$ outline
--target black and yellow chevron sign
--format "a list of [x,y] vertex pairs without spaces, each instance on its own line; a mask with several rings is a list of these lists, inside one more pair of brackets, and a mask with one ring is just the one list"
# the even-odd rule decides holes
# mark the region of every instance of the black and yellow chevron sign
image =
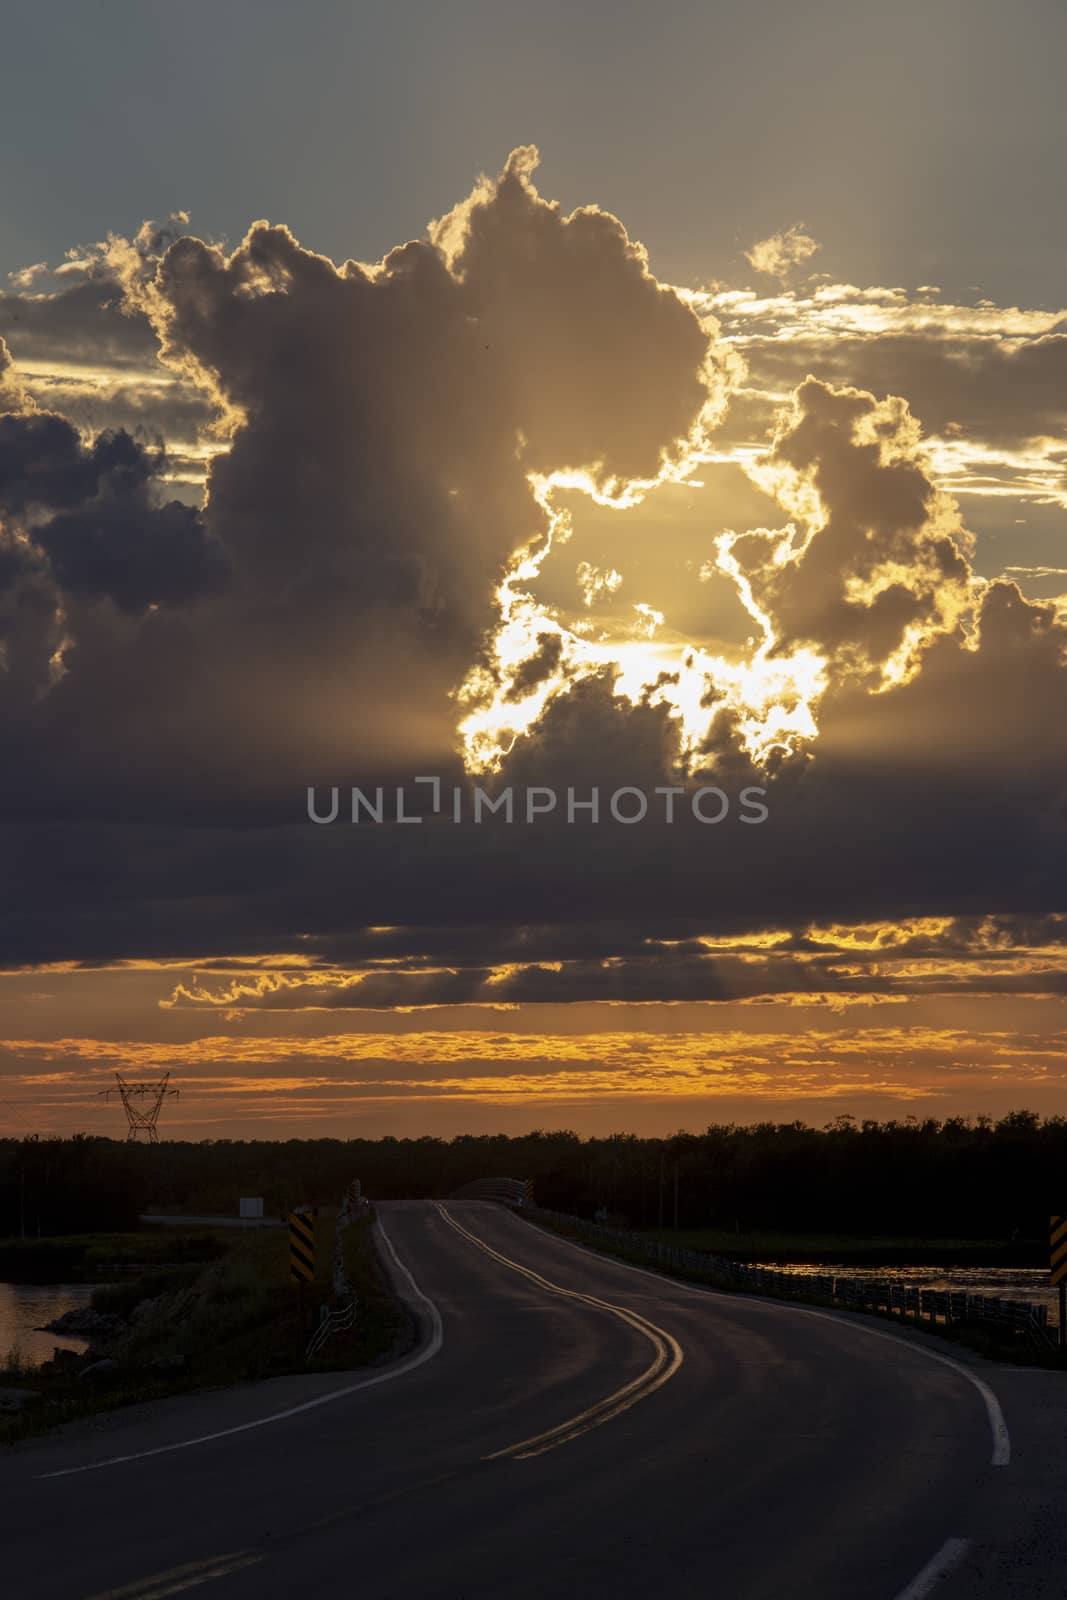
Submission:
[[1053,1285],[1067,1282],[1067,1216],[1050,1216],[1050,1265],[1051,1281]]
[[315,1213],[310,1208],[289,1213],[289,1245],[290,1279],[299,1282],[311,1282],[315,1275]]

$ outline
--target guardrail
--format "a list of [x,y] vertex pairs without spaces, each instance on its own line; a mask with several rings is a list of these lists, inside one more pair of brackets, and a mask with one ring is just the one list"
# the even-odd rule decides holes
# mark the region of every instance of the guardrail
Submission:
[[367,1214],[368,1202],[362,1194],[360,1182],[355,1179],[345,1192],[336,1218],[332,1270],[333,1305],[323,1304],[320,1309],[320,1320],[309,1341],[305,1353],[305,1363],[310,1362],[334,1333],[348,1331],[355,1323],[358,1304],[358,1297],[348,1278],[344,1265],[343,1234],[352,1221]]
[[332,1334],[350,1329],[355,1325],[357,1310],[357,1298],[354,1291],[348,1303],[341,1308],[331,1308],[325,1304],[321,1307],[319,1324],[312,1335],[305,1352],[305,1363],[310,1362]]
[[903,1316],[926,1317],[933,1322],[987,1325],[1025,1335],[1038,1344],[1053,1343],[1047,1305],[957,1291],[933,1289],[875,1278],[869,1280],[815,1273],[800,1273],[753,1265],[725,1257],[670,1245],[665,1242],[526,1203],[521,1208],[524,1214],[576,1232],[579,1236],[633,1254],[653,1265],[671,1269],[699,1281],[731,1281],[743,1288],[777,1295],[815,1297],[848,1307],[885,1311]]
[[471,1181],[460,1186],[452,1191],[451,1198],[463,1198],[496,1201],[503,1204],[522,1206],[527,1190],[526,1181],[501,1177],[490,1177]]

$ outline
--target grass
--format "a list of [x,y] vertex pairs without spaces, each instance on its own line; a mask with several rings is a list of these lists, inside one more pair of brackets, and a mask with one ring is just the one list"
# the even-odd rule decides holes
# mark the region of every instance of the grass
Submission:
[[[219,1230],[219,1250],[207,1262],[172,1262],[94,1293],[93,1308],[127,1317],[129,1330],[97,1352],[121,1362],[114,1381],[91,1387],[77,1376],[85,1362],[65,1360],[42,1368],[18,1369],[21,1384],[39,1390],[40,1401],[0,1422],[0,1443],[13,1442],[66,1422],[141,1400],[289,1373],[344,1370],[381,1361],[411,1336],[409,1319],[391,1293],[372,1248],[370,1217],[351,1224],[344,1237],[345,1268],[360,1300],[353,1329],[333,1336],[309,1366],[303,1356],[320,1304],[329,1299],[335,1222],[322,1216],[316,1238],[316,1278],[302,1297],[288,1278],[288,1235],[284,1229]],[[176,1362],[176,1370],[160,1371],[151,1364],[160,1360]],[[14,1372],[3,1370],[0,1382],[14,1382]]]
[[[846,1306],[803,1288],[804,1279],[799,1277],[797,1291],[787,1298],[802,1303],[867,1316],[937,1337],[990,1359],[1020,1365],[1067,1371],[1067,1353],[1048,1345],[1035,1345],[1025,1334],[983,1326],[936,1322],[914,1315],[905,1316],[879,1309]],[[622,1240],[616,1243],[588,1237],[576,1227],[541,1218],[528,1217],[536,1226],[573,1240],[606,1257],[625,1261],[645,1269],[725,1293],[781,1299],[777,1294],[746,1286],[724,1273],[691,1273],[685,1266],[654,1261]],[[716,1254],[708,1245],[700,1246],[689,1242],[696,1236],[709,1237],[712,1231],[690,1232],[665,1230],[661,1233],[646,1232],[642,1237],[657,1238],[681,1248],[702,1248]],[[747,1259],[753,1259],[752,1239],[777,1237],[773,1235],[749,1235],[745,1238]],[[780,1259],[801,1260],[799,1254]]]
[[0,1383],[7,1384],[16,1384],[32,1375],[36,1370],[36,1364],[24,1359],[17,1343],[9,1349],[0,1369]]
[[0,1239],[0,1280],[18,1283],[95,1282],[119,1274],[154,1266],[207,1261],[223,1255],[226,1245],[219,1229],[214,1232],[201,1229],[189,1232],[157,1228],[127,1233],[98,1233],[25,1239],[14,1237]]

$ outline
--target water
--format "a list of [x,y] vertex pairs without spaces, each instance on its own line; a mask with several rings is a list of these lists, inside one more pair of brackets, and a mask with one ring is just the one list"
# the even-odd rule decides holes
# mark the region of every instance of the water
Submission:
[[894,1282],[924,1288],[962,1292],[1020,1300],[1055,1307],[1058,1303],[1058,1290],[1050,1285],[1048,1271],[1044,1269],[982,1267],[959,1268],[928,1266],[868,1266],[779,1262],[758,1264],[802,1275],[824,1274],[842,1278]]
[[37,1365],[50,1359],[55,1346],[81,1352],[87,1348],[88,1340],[37,1331],[44,1324],[68,1310],[87,1305],[97,1284],[15,1284],[0,1282],[0,1362],[5,1361],[12,1348],[17,1349],[21,1361]]

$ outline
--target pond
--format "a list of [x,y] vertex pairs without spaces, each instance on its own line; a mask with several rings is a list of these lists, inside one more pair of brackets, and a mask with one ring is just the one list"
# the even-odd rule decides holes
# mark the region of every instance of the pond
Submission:
[[87,1340],[38,1331],[44,1324],[71,1309],[88,1305],[97,1284],[16,1284],[0,1282],[0,1362],[6,1361],[11,1351],[16,1350],[22,1362],[37,1365],[50,1359],[56,1346],[80,1352],[87,1348]]

